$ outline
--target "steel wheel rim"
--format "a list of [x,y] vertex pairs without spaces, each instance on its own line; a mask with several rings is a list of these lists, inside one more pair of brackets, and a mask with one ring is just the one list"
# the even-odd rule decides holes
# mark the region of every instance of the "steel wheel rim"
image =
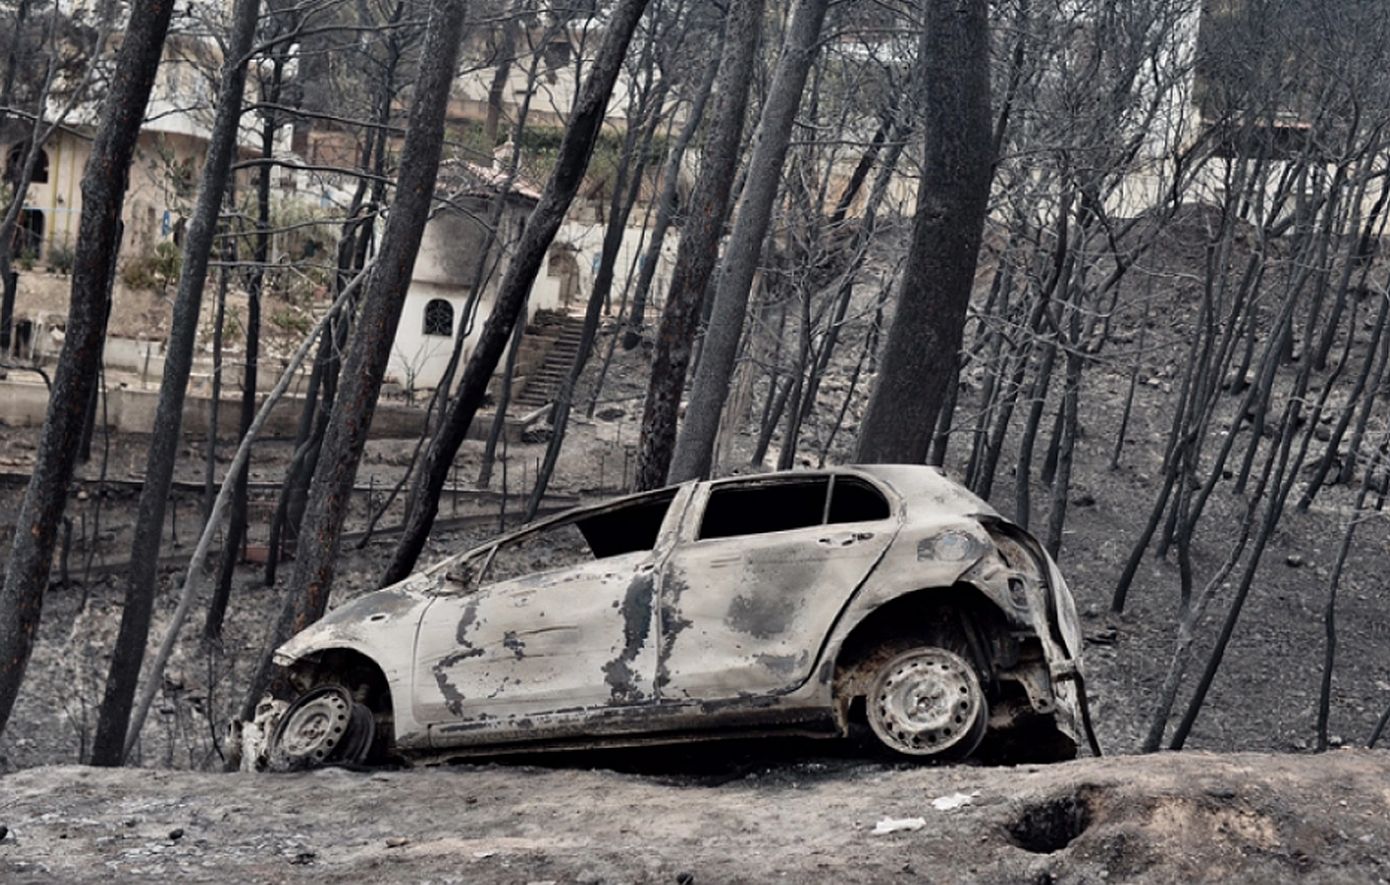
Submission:
[[313,764],[322,764],[328,761],[348,730],[352,719],[353,701],[344,690],[334,687],[326,687],[303,697],[287,715],[278,737],[278,748],[285,756],[300,759]]
[[901,655],[888,663],[875,680],[868,701],[869,720],[874,732],[889,748],[908,755],[927,756],[972,751],[983,735],[985,699],[973,667],[961,656],[942,648],[924,648]]

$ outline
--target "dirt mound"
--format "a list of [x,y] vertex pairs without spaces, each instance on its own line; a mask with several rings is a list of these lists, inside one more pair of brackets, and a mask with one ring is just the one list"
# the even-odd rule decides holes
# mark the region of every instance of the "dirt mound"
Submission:
[[671,751],[675,774],[564,767],[489,765],[368,774],[333,770],[301,775],[263,776],[65,768],[31,769],[2,779],[0,879],[10,882],[72,881],[94,878],[200,881],[337,881],[368,876],[380,881],[602,882],[883,881],[907,878],[959,882],[1312,882],[1385,881],[1390,873],[1390,753],[1344,751],[1322,756],[1176,754],[1086,760],[1047,768],[919,767],[817,757],[739,769],[733,779],[679,773],[681,751]]

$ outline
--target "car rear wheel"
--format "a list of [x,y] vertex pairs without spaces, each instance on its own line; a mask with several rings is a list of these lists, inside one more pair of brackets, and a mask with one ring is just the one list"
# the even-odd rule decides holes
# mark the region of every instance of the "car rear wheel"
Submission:
[[882,745],[895,753],[920,758],[958,759],[966,757],[978,747],[986,731],[988,716],[988,703],[979,678],[972,664],[956,652],[936,646],[919,646],[892,657],[879,667],[873,677],[866,698],[866,713],[871,730]]
[[276,771],[295,771],[337,765],[359,765],[366,761],[376,739],[376,720],[368,707],[355,701],[350,691],[340,685],[321,685],[303,694],[285,710],[272,734],[268,755],[269,769]]

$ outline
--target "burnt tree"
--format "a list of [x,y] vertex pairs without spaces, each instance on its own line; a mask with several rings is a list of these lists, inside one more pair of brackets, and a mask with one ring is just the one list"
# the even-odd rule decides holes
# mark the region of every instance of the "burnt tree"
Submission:
[[83,426],[100,367],[109,276],[116,251],[128,173],[172,13],[173,0],[146,0],[134,3],[102,109],[81,184],[83,200],[72,275],[72,291],[64,338],[32,474],[16,520],[14,539],[0,592],[0,731],[7,722],[31,652]]
[[732,188],[737,171],[741,139],[763,15],[764,0],[740,0],[730,7],[724,31],[733,38],[725,40],[716,81],[709,134],[703,150],[701,171],[685,221],[664,309],[659,326],[643,413],[635,485],[636,491],[664,486],[675,441],[679,406],[691,356],[693,339],[704,293],[717,260]]
[[793,12],[762,113],[735,222],[721,267],[711,315],[692,386],[687,413],[671,460],[668,481],[675,482],[708,476],[721,414],[728,394],[753,280],[781,181],[781,171],[810,69],[820,46],[820,34],[829,3],[825,0],[801,0]]
[[482,403],[489,381],[504,353],[527,296],[564,217],[584,177],[628,45],[647,4],[647,0],[622,0],[613,11],[598,54],[584,82],[559,149],[556,163],[539,201],[529,217],[502,281],[491,312],[479,336],[449,410],[428,447],[411,499],[406,525],[381,582],[384,587],[409,575],[423,547],[438,511],[438,501],[452,466],[453,459]]
[[247,57],[254,39],[260,0],[239,0],[234,11],[234,30],[221,76],[217,111],[196,204],[188,226],[155,419],[147,455],[120,626],[111,659],[90,761],[95,765],[115,766],[121,763],[128,720],[148,636],[156,586],[165,509],[169,499],[182,424],[184,400],[191,367],[204,286],[224,191],[236,146],[246,75]]
[[982,238],[992,173],[988,7],[986,0],[927,0],[923,41],[925,152],[912,239],[892,323],[858,441],[857,461],[921,463],[926,460],[939,413],[954,377]]
[[466,6],[464,0],[433,0],[401,157],[397,189],[351,339],[322,445],[322,453],[310,485],[302,537],[298,546],[290,593],[270,635],[243,706],[242,717],[249,720],[271,676],[271,653],[279,644],[323,615],[333,580],[342,528],[350,505],[357,468],[363,452],[413,269],[433,200],[444,138],[444,116],[458,59]]

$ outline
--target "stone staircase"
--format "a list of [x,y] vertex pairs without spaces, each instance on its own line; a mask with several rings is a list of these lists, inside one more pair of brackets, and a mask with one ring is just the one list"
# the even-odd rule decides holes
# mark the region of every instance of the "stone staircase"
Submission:
[[[551,402],[571,369],[579,347],[584,319],[567,314],[546,312],[538,313],[523,339],[523,348],[529,343],[533,355],[528,372],[517,378],[510,411],[517,413],[526,413],[542,407]],[[519,358],[519,367],[526,354],[524,349]]]

